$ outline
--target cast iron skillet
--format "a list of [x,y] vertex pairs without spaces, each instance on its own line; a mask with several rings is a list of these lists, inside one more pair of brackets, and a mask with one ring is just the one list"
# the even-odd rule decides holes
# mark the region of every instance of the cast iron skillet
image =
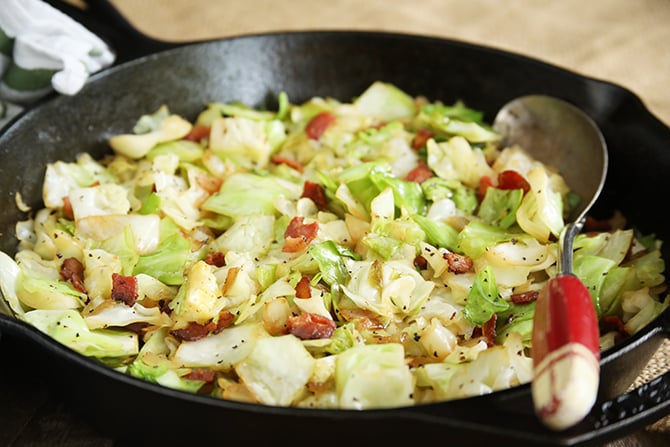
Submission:
[[[14,223],[27,217],[16,208],[15,193],[36,210],[41,206],[41,184],[45,163],[59,159],[73,160],[78,151],[89,151],[95,158],[109,152],[105,142],[109,136],[130,130],[138,117],[166,103],[172,111],[192,119],[208,102],[240,100],[250,105],[273,108],[280,90],[296,103],[318,95],[350,100],[377,79],[391,82],[412,95],[423,95],[449,103],[459,99],[484,112],[490,122],[501,105],[512,98],[533,92],[559,96],[584,109],[602,127],[610,153],[610,169],[605,189],[592,214],[604,218],[619,209],[644,233],[655,232],[662,240],[670,240],[670,226],[661,222],[659,200],[670,195],[666,174],[670,169],[670,129],[655,118],[635,95],[621,87],[585,77],[539,61],[489,48],[450,40],[414,35],[359,31],[279,32],[179,45],[149,39],[133,29],[107,2],[90,2],[85,14],[53,1],[114,45],[121,63],[92,77],[81,93],[73,97],[52,96],[18,117],[0,134],[0,250],[15,253]],[[602,376],[598,402],[585,420],[574,428],[557,434],[546,429],[534,418],[529,385],[472,398],[408,408],[361,411],[281,408],[221,400],[172,390],[115,372],[63,346],[12,316],[5,302],[0,299],[0,329],[6,342],[25,344],[36,368],[48,368],[53,387],[60,390],[71,407],[104,433],[125,441],[166,443],[246,440],[266,444],[343,442],[347,444],[411,440],[439,440],[464,446],[493,442],[514,445],[596,445],[631,433],[670,413],[670,371],[631,392],[626,392],[670,331],[670,311],[666,311],[642,331],[602,354]],[[667,263],[670,257],[666,246],[663,253]]]

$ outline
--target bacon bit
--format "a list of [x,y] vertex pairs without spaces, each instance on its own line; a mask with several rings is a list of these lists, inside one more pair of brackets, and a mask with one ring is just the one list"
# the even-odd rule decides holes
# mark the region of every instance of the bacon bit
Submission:
[[469,272],[473,267],[473,263],[472,259],[466,256],[455,253],[449,252],[443,253],[443,258],[447,260],[448,264],[449,264],[448,271],[456,274],[465,273]]
[[226,328],[232,325],[235,319],[235,315],[228,311],[222,311],[219,315],[215,327],[212,331],[213,334],[217,334]]
[[417,151],[424,147],[427,141],[435,135],[431,130],[427,129],[419,129],[415,135],[412,141],[411,146],[415,151]]
[[314,222],[310,224],[304,224],[302,216],[295,216],[290,222],[285,232],[285,242],[282,251],[294,253],[306,248],[309,244],[316,236],[318,232],[318,223]]
[[590,232],[607,232],[612,230],[612,226],[610,221],[605,219],[597,219],[591,216],[586,216],[583,228],[583,232],[587,233]]
[[327,200],[324,189],[320,184],[312,182],[308,180],[304,183],[302,195],[301,197],[309,198],[314,202],[319,210],[323,211],[327,210]]
[[222,178],[213,177],[205,174],[201,174],[196,177],[196,183],[210,195],[215,193],[219,191],[223,182]]
[[210,334],[218,334],[224,329],[228,327],[233,323],[235,316],[231,313],[227,311],[223,311],[219,315],[217,323],[212,320],[206,324],[202,324],[195,322],[189,322],[185,328],[171,330],[170,334],[182,341],[195,341],[203,338]]
[[475,326],[472,331],[471,338],[475,339],[483,336],[482,329],[483,328]]
[[493,314],[491,318],[483,325],[481,329],[482,331],[482,335],[486,341],[486,342],[489,347],[494,346],[495,342],[496,334],[496,330],[497,314]]
[[372,330],[379,329],[383,329],[384,325],[380,322],[376,313],[366,309],[340,309],[339,313],[346,322],[354,322],[358,330],[364,329]]
[[69,197],[64,197],[62,198],[63,204],[63,215],[66,219],[70,220],[74,220],[74,215],[71,201],[70,201]]
[[296,298],[306,299],[311,297],[310,281],[307,276],[302,276],[302,277],[295,287],[296,293]]
[[435,177],[433,172],[423,159],[419,159],[416,167],[409,171],[405,178],[406,181],[410,181],[418,183],[422,183],[432,177]]
[[539,295],[539,291],[529,291],[525,292],[512,294],[510,298],[513,303],[517,304],[521,304],[528,303],[536,301]]
[[131,323],[123,327],[126,330],[130,331],[139,335],[142,335],[145,328],[146,329],[149,325],[149,324],[145,322],[134,322],[136,323]]
[[183,377],[187,379],[192,380],[202,381],[206,383],[213,383],[216,377],[216,372],[211,370],[203,369],[194,369]]
[[203,139],[207,138],[210,134],[210,126],[197,125],[193,126],[189,134],[184,137],[184,140],[199,142]]
[[315,339],[330,338],[336,328],[336,325],[334,321],[321,315],[307,312],[304,312],[299,315],[290,317],[288,321],[288,332],[293,335],[303,340],[310,339]]
[[336,119],[335,115],[329,112],[324,111],[319,113],[313,117],[307,125],[305,131],[309,139],[319,140],[325,131],[334,123]]
[[527,193],[530,191],[530,186],[526,179],[517,171],[513,170],[506,170],[499,173],[498,178],[498,188],[505,190],[519,189],[523,189],[525,195]]
[[494,183],[492,179],[488,176],[482,176],[480,179],[479,184],[477,190],[477,197],[479,202],[483,201],[484,198],[486,194],[487,189],[490,187],[494,187]]
[[112,299],[122,302],[128,306],[134,306],[139,294],[138,289],[138,285],[136,277],[132,276],[126,276],[114,273],[112,275]]
[[271,160],[272,163],[277,164],[285,164],[290,167],[296,170],[297,171],[302,173],[304,168],[303,167],[300,163],[287,157],[279,156],[272,156],[270,160]]
[[80,292],[87,293],[84,283],[84,266],[77,258],[72,257],[64,260],[61,266],[60,275],[65,281],[70,281],[73,287]]
[[171,315],[172,311],[172,310],[169,306],[169,301],[162,299],[158,301],[158,306],[161,312],[166,314],[167,315]]
[[610,316],[605,316],[601,317],[600,321],[606,325],[614,327],[621,336],[626,337],[631,335],[626,328],[624,323],[621,318],[615,315]]
[[215,253],[210,253],[204,258],[204,262],[205,262],[210,265],[212,265],[218,267],[222,267],[226,265],[225,258],[225,254],[222,252],[213,252]]
[[420,255],[414,258],[413,263],[414,266],[419,269],[422,270],[426,269],[428,264],[427,259]]
[[174,337],[180,340],[190,341],[194,341],[199,340],[206,337],[211,331],[209,325],[212,323],[203,324],[192,322],[182,329],[172,329],[170,332]]

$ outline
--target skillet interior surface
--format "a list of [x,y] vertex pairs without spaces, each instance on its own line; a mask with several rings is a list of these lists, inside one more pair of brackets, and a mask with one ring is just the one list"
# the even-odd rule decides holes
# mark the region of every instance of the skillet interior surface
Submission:
[[[329,31],[253,35],[189,45],[142,58],[96,74],[76,97],[52,97],[23,114],[0,135],[0,183],[1,189],[0,248],[10,254],[15,252],[14,224],[28,215],[17,210],[15,193],[35,210],[41,205],[41,183],[46,163],[60,159],[73,160],[78,152],[87,151],[97,158],[109,151],[105,140],[112,135],[129,131],[140,115],[155,111],[163,103],[172,111],[192,119],[211,101],[241,101],[252,106],[276,107],[276,96],[283,90],[295,104],[314,96],[329,96],[349,101],[377,79],[392,83],[412,95],[422,95],[448,103],[458,100],[484,112],[490,122],[501,105],[514,97],[536,93],[552,95],[568,100],[587,112],[602,129],[609,149],[610,165],[606,186],[592,213],[605,218],[618,209],[644,233],[654,232],[661,240],[670,239],[670,227],[659,222],[658,198],[670,193],[664,174],[670,171],[670,130],[649,113],[637,97],[621,87],[575,74],[541,62],[489,48],[428,37],[370,32],[345,32]],[[255,417],[279,431],[287,423],[297,428],[295,416],[306,418],[298,426],[311,433],[320,433],[341,420],[378,432],[369,439],[393,439],[411,423],[422,434],[448,429],[461,434],[464,445],[501,435],[545,443],[561,443],[562,438],[547,432],[533,419],[528,386],[491,395],[417,409],[357,413],[269,408],[185,395],[119,375],[73,353],[23,325],[5,318],[1,330],[31,339],[32,345],[61,366],[63,385],[76,390],[69,397],[78,405],[92,405],[85,389],[95,388],[101,402],[147,406],[162,405],[201,427],[221,420],[222,414],[232,423],[251,428]],[[650,328],[604,355],[601,400],[624,392],[660,344],[669,321],[667,310]],[[118,424],[101,426],[119,436],[133,438],[145,428]],[[99,404],[99,420],[113,417],[114,405]],[[266,441],[272,432],[250,430],[245,434]],[[69,376],[81,376],[80,370],[88,369],[86,387]],[[494,413],[496,430],[482,428]],[[595,439],[587,434],[578,441],[585,443]],[[215,436],[225,429],[199,433]],[[388,418],[405,421],[396,427]],[[166,419],[158,418],[148,423],[161,424]],[[670,259],[664,246],[664,259]]]

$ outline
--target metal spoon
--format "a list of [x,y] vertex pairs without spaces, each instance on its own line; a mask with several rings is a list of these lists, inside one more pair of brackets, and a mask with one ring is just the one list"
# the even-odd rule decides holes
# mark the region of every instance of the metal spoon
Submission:
[[550,96],[532,95],[512,100],[499,111],[492,127],[503,136],[503,146],[518,145],[533,157],[557,169],[573,192],[579,195],[581,201],[570,213],[558,242],[558,272],[542,290],[536,303],[532,337],[532,350],[534,365],[534,376],[531,387],[535,412],[543,424],[554,430],[563,430],[576,424],[588,414],[596,400],[599,384],[599,365],[600,355],[598,322],[591,296],[585,285],[572,272],[573,239],[583,228],[586,214],[599,196],[606,178],[608,159],[606,143],[598,127],[588,115],[568,102]]

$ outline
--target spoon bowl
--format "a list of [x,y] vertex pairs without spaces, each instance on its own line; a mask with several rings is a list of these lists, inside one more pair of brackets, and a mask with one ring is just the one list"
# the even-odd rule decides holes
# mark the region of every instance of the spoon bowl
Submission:
[[593,120],[584,112],[570,103],[555,97],[540,95],[529,95],[512,100],[501,108],[494,120],[493,127],[503,138],[501,142],[505,146],[517,144],[534,158],[556,169],[561,174],[572,191],[580,197],[580,202],[572,209],[567,217],[567,221],[580,221],[596,201],[604,185],[608,166],[608,156],[604,137]]

